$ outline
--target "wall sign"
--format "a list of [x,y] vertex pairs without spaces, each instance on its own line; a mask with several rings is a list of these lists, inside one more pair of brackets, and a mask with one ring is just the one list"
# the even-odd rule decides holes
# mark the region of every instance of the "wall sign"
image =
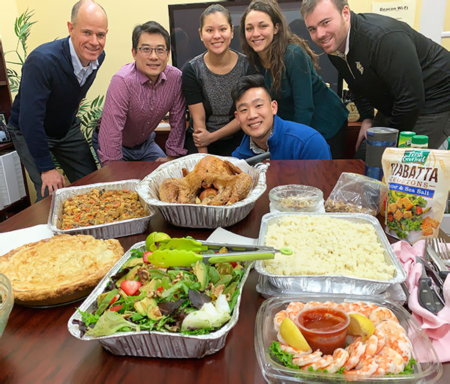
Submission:
[[416,0],[406,0],[408,1],[385,2],[372,2],[372,12],[382,15],[391,17],[396,19],[407,23],[412,27],[414,27],[415,16]]

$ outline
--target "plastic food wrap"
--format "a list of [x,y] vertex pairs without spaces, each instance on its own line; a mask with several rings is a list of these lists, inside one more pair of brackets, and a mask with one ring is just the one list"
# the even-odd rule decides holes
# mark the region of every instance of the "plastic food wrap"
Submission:
[[387,193],[387,186],[383,183],[375,179],[365,176],[357,174],[343,172],[333,190],[325,203],[325,208],[326,212],[344,212],[369,214],[375,216],[383,210],[384,199]]

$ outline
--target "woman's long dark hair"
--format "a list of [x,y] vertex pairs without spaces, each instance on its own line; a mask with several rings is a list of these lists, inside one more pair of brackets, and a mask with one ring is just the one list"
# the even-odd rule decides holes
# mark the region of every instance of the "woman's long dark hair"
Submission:
[[251,64],[255,66],[262,64],[258,54],[251,48],[246,39],[245,34],[245,20],[250,11],[258,11],[266,13],[270,17],[274,27],[278,25],[278,33],[274,35],[273,40],[268,49],[269,67],[271,71],[272,83],[272,89],[276,94],[279,90],[281,85],[282,73],[285,68],[284,57],[288,44],[296,44],[306,52],[310,57],[315,69],[319,70],[318,61],[318,55],[313,52],[306,41],[295,34],[291,32],[286,19],[282,13],[280,8],[277,2],[273,0],[254,0],[248,6],[241,18],[240,25],[240,35],[242,43],[242,49],[247,56]]

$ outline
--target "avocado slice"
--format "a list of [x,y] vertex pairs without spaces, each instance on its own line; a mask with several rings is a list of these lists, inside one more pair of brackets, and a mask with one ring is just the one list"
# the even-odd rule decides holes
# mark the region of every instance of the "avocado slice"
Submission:
[[222,275],[219,281],[215,284],[214,284],[216,287],[222,284],[226,286],[225,287],[231,282],[232,278],[232,276],[230,275]]
[[97,297],[97,307],[100,307],[101,304],[104,299],[108,294],[110,292],[106,292],[101,294]]
[[141,258],[133,258],[129,260],[121,267],[124,268],[131,268],[136,266],[137,265],[143,265],[143,259]]
[[201,261],[197,261],[193,269],[193,271],[201,285],[200,289],[198,290],[203,291],[204,291],[208,285],[209,279],[208,273],[206,265],[202,262]]
[[215,267],[211,266],[210,265],[208,272],[209,277],[210,281],[214,284],[216,284],[216,282],[220,280],[220,275]]
[[230,294],[231,294],[236,290],[237,286],[237,282],[233,282],[225,288],[223,292],[224,295],[225,293],[225,295],[229,293]]
[[162,283],[162,280],[160,279],[154,279],[149,282],[141,287],[139,289],[140,292],[146,291],[147,293],[151,291],[155,291]]
[[134,303],[134,307],[139,314],[143,316],[146,316],[149,308],[157,306],[156,300],[152,298],[145,298],[142,300]]
[[117,280],[115,284],[118,289],[121,285],[122,281],[127,280],[127,274],[126,274],[123,276],[118,280]]
[[137,265],[131,269],[127,274],[126,276],[126,280],[130,280],[130,281],[134,280],[137,274],[138,270],[140,267],[140,265]]

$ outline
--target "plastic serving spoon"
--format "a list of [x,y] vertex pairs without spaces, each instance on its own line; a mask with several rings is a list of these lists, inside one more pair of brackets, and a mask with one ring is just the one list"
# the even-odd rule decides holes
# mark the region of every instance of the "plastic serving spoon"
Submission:
[[[239,246],[239,251],[228,253],[201,254],[198,252],[208,252],[209,246],[197,241],[189,239],[177,239],[175,238],[158,243],[158,249],[148,256],[148,261],[154,265],[160,267],[189,267],[193,263],[200,261],[211,264],[228,262],[247,261],[262,260],[273,259],[276,251],[274,248],[266,247],[253,247]],[[218,245],[211,245],[211,247],[217,249]],[[220,246],[228,248],[226,243]],[[246,251],[248,248],[257,250],[250,251]]]

